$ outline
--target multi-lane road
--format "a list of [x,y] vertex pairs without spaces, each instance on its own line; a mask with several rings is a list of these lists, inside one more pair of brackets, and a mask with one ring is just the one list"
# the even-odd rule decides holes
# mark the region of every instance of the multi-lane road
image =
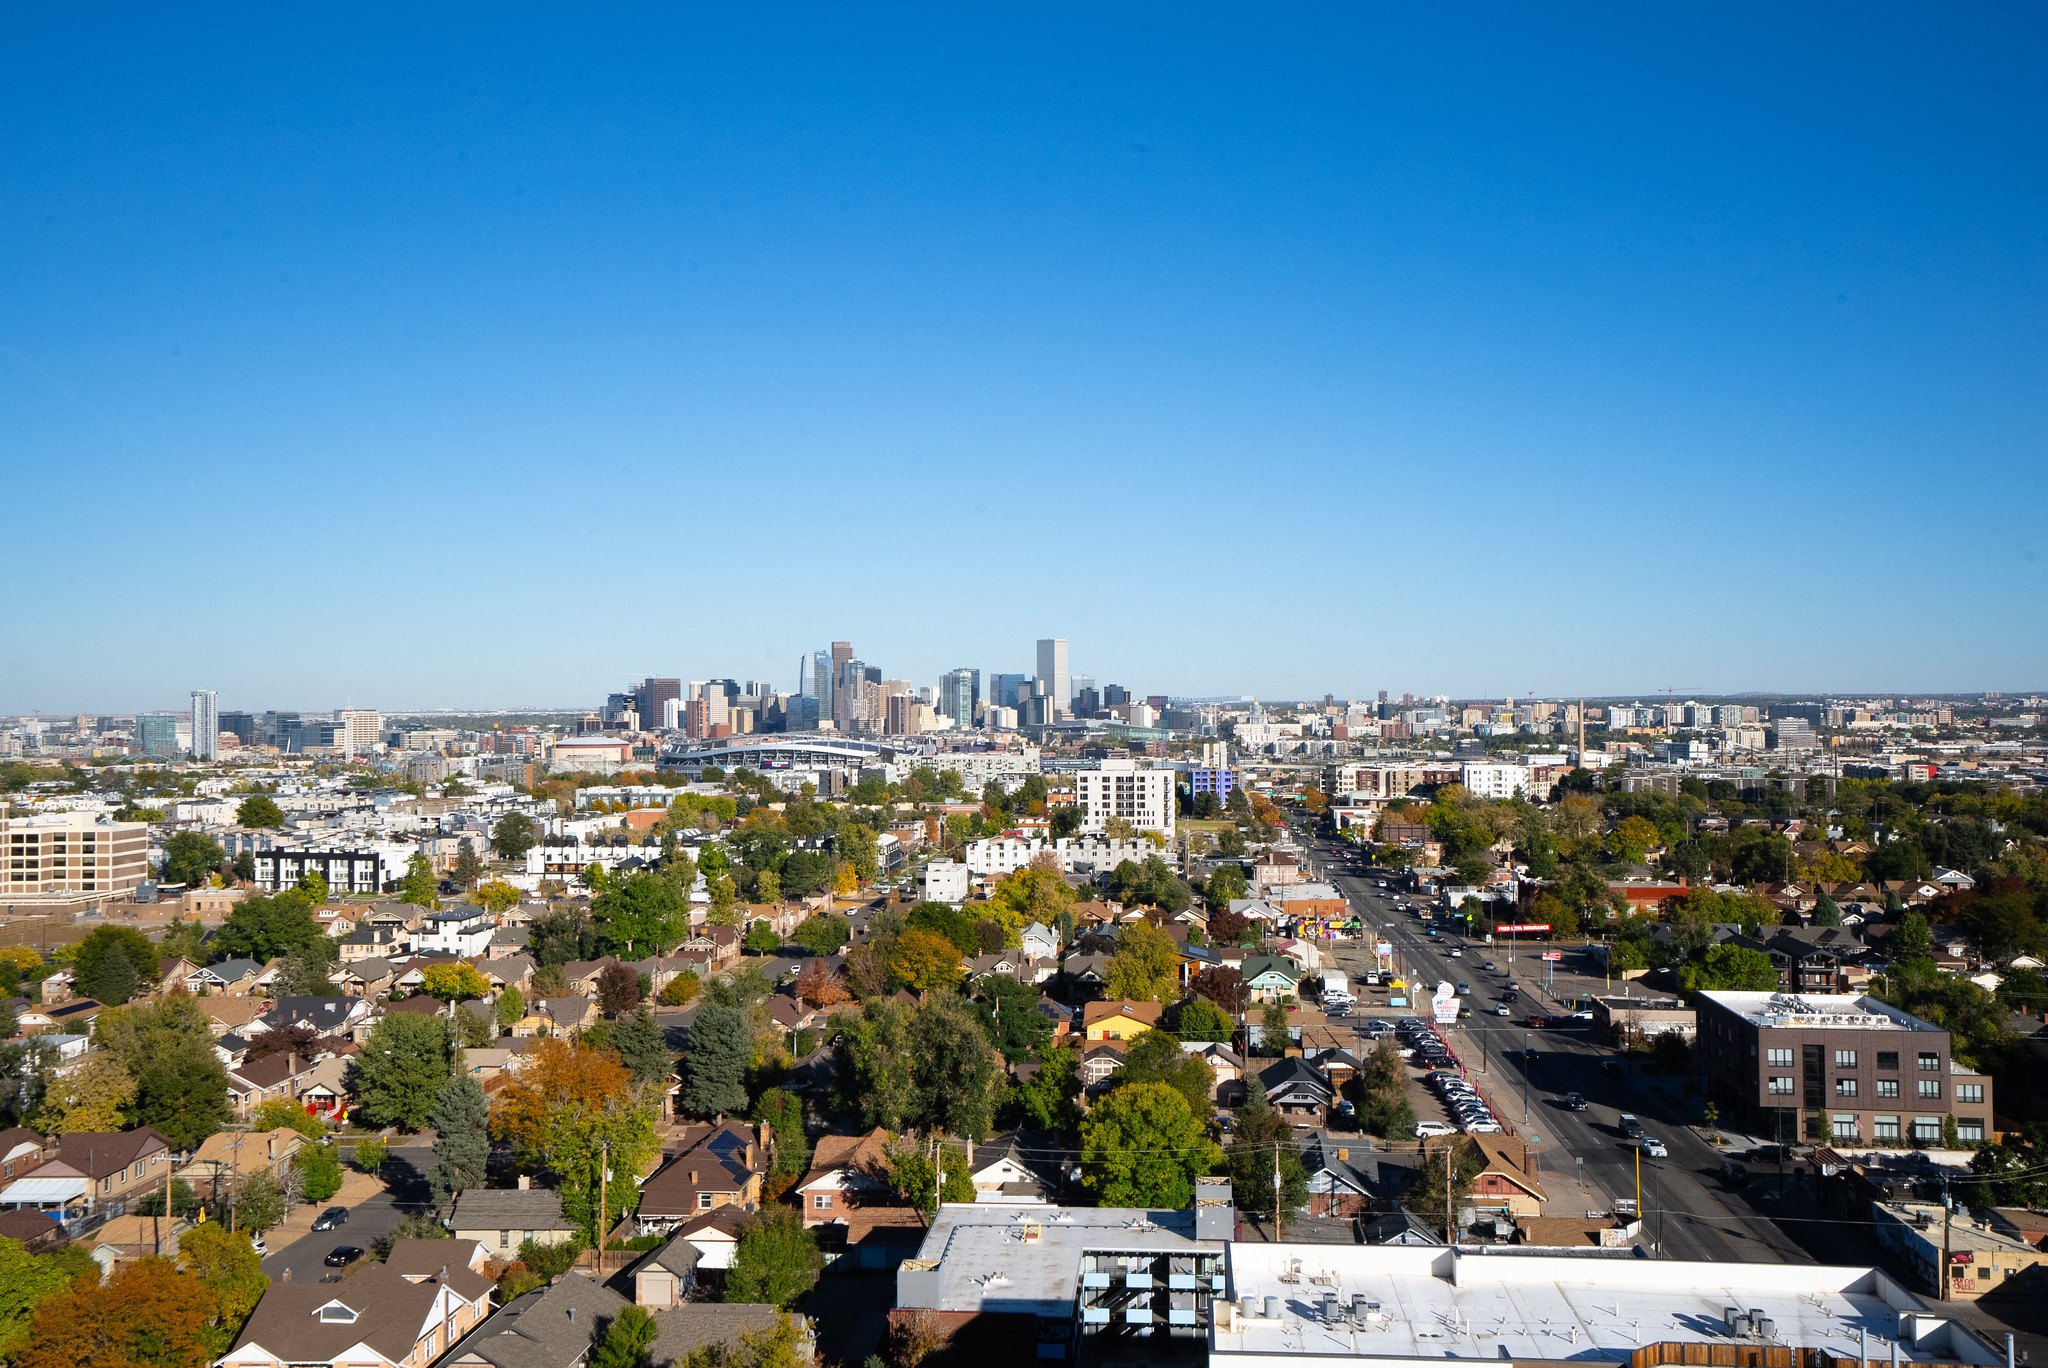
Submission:
[[[1514,967],[1521,998],[1507,1019],[1490,1014],[1510,976],[1506,947],[1464,944],[1461,938],[1428,936],[1428,923],[1370,877],[1353,871],[1353,853],[1340,844],[1310,841],[1310,872],[1340,888],[1368,928],[1363,939],[1329,943],[1324,949],[1354,978],[1373,967],[1375,940],[1391,942],[1397,971],[1414,986],[1409,1011],[1427,1014],[1429,994],[1438,982],[1470,982],[1473,1016],[1448,1029],[1449,1040],[1501,1118],[1529,1140],[1544,1171],[1574,1173],[1586,1188],[1612,1198],[1635,1198],[1638,1154],[1626,1144],[1618,1125],[1621,1113],[1633,1113],[1669,1150],[1668,1158],[1640,1160],[1641,1202],[1647,1239],[1666,1257],[1707,1260],[1812,1262],[1809,1256],[1749,1202],[1750,1190],[1733,1185],[1719,1174],[1725,1156],[1695,1134],[1628,1061],[1590,1039],[1589,1027],[1534,1029],[1519,1024],[1530,1014],[1553,1016],[1570,1011],[1569,998],[1589,985],[1573,976],[1546,990],[1539,947],[1519,946]],[[1589,1101],[1585,1111],[1568,1111],[1562,1099],[1575,1090]],[[1385,993],[1361,993],[1361,1011],[1385,1001]],[[1462,946],[1459,958],[1447,953],[1454,943]]]

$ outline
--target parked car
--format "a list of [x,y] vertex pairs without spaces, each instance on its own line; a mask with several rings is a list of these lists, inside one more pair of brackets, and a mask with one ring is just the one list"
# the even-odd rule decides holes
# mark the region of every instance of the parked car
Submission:
[[1447,1123],[1433,1120],[1425,1120],[1417,1123],[1414,1129],[1414,1135],[1418,1138],[1424,1138],[1448,1136],[1456,1133],[1455,1128]]
[[362,1247],[350,1245],[338,1245],[325,1256],[323,1261],[326,1266],[336,1268],[347,1267],[363,1257],[365,1252]]
[[251,1238],[251,1247],[259,1259],[266,1257],[268,1252],[267,1243],[263,1236],[258,1235]]
[[311,1228],[317,1232],[333,1230],[349,1220],[349,1211],[342,1207],[330,1207],[321,1213],[314,1221]]

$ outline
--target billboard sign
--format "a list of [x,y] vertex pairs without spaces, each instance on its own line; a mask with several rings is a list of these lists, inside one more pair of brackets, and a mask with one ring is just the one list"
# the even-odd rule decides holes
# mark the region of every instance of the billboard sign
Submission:
[[1535,933],[1549,932],[1552,928],[1551,924],[1545,923],[1528,923],[1524,924],[1510,924],[1496,925],[1494,929],[1496,934]]
[[1457,1021],[1458,1003],[1454,987],[1450,982],[1439,982],[1432,999],[1432,1012],[1435,1021],[1440,1024],[1448,1024]]
[[1562,952],[1556,951],[1543,952],[1541,957],[1543,961],[1557,962],[1561,961],[1563,957]]

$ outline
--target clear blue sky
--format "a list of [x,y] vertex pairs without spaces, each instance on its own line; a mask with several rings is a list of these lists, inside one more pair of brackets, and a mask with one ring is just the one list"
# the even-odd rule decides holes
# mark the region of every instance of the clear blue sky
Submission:
[[2048,9],[2014,5],[1034,7],[725,6],[587,15],[551,7],[12,7],[0,24],[0,710],[165,708],[204,684],[229,708],[582,703],[643,673],[793,679],[798,653],[842,637],[889,673],[929,682],[950,665],[1029,670],[1033,637],[1068,636],[1074,669],[1150,692],[1607,692],[2048,686],[2048,338]]

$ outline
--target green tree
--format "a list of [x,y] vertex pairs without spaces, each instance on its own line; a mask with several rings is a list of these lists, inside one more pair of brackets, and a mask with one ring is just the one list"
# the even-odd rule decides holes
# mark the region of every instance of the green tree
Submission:
[[242,956],[262,963],[319,945],[329,940],[314,916],[311,903],[303,893],[293,890],[278,895],[243,897],[208,941],[208,948],[215,960]]
[[484,1184],[489,1156],[489,1106],[480,1084],[470,1074],[457,1073],[439,1088],[427,1119],[437,1135],[434,1147],[436,1162],[429,1179],[438,1202],[445,1202],[451,1195]]
[[1234,1037],[1234,1024],[1231,1017],[1214,1003],[1203,997],[1194,997],[1182,1001],[1177,1007],[1175,1015],[1175,1030],[1181,1040],[1206,1042],[1227,1043]]
[[311,1139],[318,1139],[326,1135],[327,1125],[321,1118],[310,1114],[299,1104],[290,1100],[280,1098],[269,1100],[261,1104],[249,1115],[249,1129],[255,1132],[266,1132],[281,1128],[291,1129]]
[[177,1249],[179,1267],[202,1282],[215,1298],[215,1353],[225,1353],[260,1300],[270,1281],[261,1271],[260,1260],[247,1231],[230,1232],[219,1222],[205,1222],[192,1227],[179,1237]]
[[1117,947],[1107,962],[1106,987],[1108,997],[1140,1001],[1168,1001],[1175,995],[1179,950],[1170,935],[1145,922],[1133,922],[1119,933]]
[[500,992],[493,1005],[493,1018],[502,1030],[508,1030],[524,1017],[526,1010],[525,996],[515,984],[507,984]]
[[1012,1091],[1012,1101],[1025,1124],[1035,1129],[1071,1133],[1078,1124],[1078,1112],[1074,1100],[1079,1090],[1076,1053],[1071,1048],[1056,1048],[1045,1051],[1036,1070],[1016,1083]]
[[12,1238],[0,1237],[0,1361],[12,1362],[15,1351],[26,1338],[34,1310],[43,1302],[68,1290],[71,1284],[70,1276],[58,1262],[28,1254],[20,1242]]
[[857,878],[864,883],[873,879],[879,870],[879,847],[877,834],[874,829],[859,823],[848,823],[840,828],[835,838],[834,849],[839,858],[851,865]]
[[241,1182],[233,1197],[233,1215],[236,1228],[260,1234],[279,1224],[286,1214],[286,1201],[284,1192],[271,1172],[266,1168],[257,1170]]
[[1818,893],[1812,914],[1813,922],[1816,926],[1831,927],[1840,925],[1842,915],[1839,905],[1823,890]]
[[1164,1083],[1140,1083],[1117,1087],[1092,1107],[1081,1127],[1083,1181],[1103,1206],[1183,1209],[1192,1203],[1194,1177],[1212,1172],[1223,1158],[1220,1149],[1204,1134],[1204,1122],[1178,1090]]
[[45,1134],[54,1136],[75,1132],[107,1133],[123,1130],[123,1113],[135,1100],[138,1087],[121,1060],[110,1052],[95,1052],[48,1078],[36,1125]]
[[387,1014],[373,1028],[355,1062],[355,1087],[364,1117],[379,1126],[393,1125],[415,1132],[425,1124],[439,1092],[454,1070],[454,1043],[447,1020],[438,1016]]
[[204,884],[225,862],[225,852],[218,842],[198,832],[177,832],[166,838],[163,876],[165,883],[187,885]]
[[128,927],[103,926],[92,930],[75,948],[72,961],[75,988],[81,995],[111,1006],[124,1004],[140,990],[155,982],[158,976],[158,948],[143,933]]
[[1130,1041],[1119,1077],[1119,1087],[1142,1083],[1164,1083],[1175,1088],[1188,1100],[1191,1110],[1198,1116],[1207,1117],[1212,1109],[1214,1074],[1204,1061],[1182,1051],[1179,1036],[1151,1028]]
[[811,917],[800,923],[791,934],[790,943],[815,955],[831,955],[844,948],[850,940],[850,923],[847,918],[838,914],[827,913]]
[[490,838],[492,849],[501,858],[512,861],[523,860],[527,852],[538,840],[538,832],[531,818],[521,813],[511,813],[499,819],[492,829]]
[[1447,1207],[1454,1222],[1456,1209],[1464,1203],[1471,1191],[1473,1182],[1484,1166],[1476,1146],[1464,1137],[1456,1137],[1428,1148],[1422,1167],[1411,1186],[1406,1206],[1447,1240],[1453,1236],[1445,1223]]
[[751,1054],[751,1038],[742,1009],[712,1001],[699,1009],[689,1029],[688,1047],[683,1056],[683,1085],[680,1101],[681,1109],[694,1116],[744,1115],[749,1101],[744,1079]]
[[431,863],[425,855],[416,853],[409,859],[406,872],[399,883],[399,902],[430,909],[439,907],[438,882]]
[[803,1105],[798,1097],[781,1089],[772,1088],[765,1091],[755,1105],[752,1119],[770,1128],[774,1144],[774,1159],[769,1178],[777,1196],[807,1171],[811,1152],[804,1126]]
[[772,955],[781,947],[782,941],[765,919],[755,919],[749,926],[743,942],[743,948],[748,953],[758,955]]
[[1246,1102],[1240,1111],[1231,1138],[1227,1159],[1234,1200],[1241,1209],[1270,1218],[1275,1208],[1275,1173],[1279,1176],[1279,1200],[1285,1213],[1295,1213],[1307,1204],[1307,1175],[1288,1119],[1271,1107],[1265,1089],[1255,1076],[1250,1081]]
[[951,994],[940,994],[920,1005],[910,1016],[905,1041],[910,1054],[915,1117],[920,1125],[979,1140],[992,1132],[996,1108],[1006,1077],[992,1044],[967,1005]]
[[645,1086],[664,1082],[672,1072],[675,1060],[667,1046],[663,1033],[647,1005],[642,1003],[637,1009],[616,1018],[611,1027],[611,1044],[624,1061],[636,1084]]
[[307,1201],[316,1203],[327,1200],[339,1192],[344,1180],[338,1152],[332,1141],[304,1144],[293,1157],[300,1193]]
[[465,839],[460,842],[451,873],[455,882],[465,890],[474,889],[483,872],[483,864],[471,840]]
[[236,819],[239,826],[259,829],[280,827],[284,821],[284,813],[268,795],[254,794],[244,799],[237,807]]
[[1932,936],[1927,918],[1919,912],[1907,912],[1901,918],[1897,929],[1892,938],[1891,949],[1895,960],[1922,959],[1931,957],[1933,946]]
[[589,1363],[591,1368],[650,1368],[652,1347],[658,1335],[658,1329],[650,1313],[638,1305],[626,1304],[594,1333]]
[[921,1147],[906,1146],[889,1155],[887,1161],[889,1184],[901,1198],[928,1219],[935,1214],[939,1204],[947,1202],[971,1202],[975,1200],[975,1190],[964,1156],[948,1148],[941,1148],[937,1161]]
[[1779,974],[1768,955],[1761,951],[1729,942],[1714,946],[1706,950],[1700,960],[1680,966],[1678,978],[1681,990],[1689,993],[1706,990],[1775,991],[1779,985]]
[[353,1147],[352,1162],[363,1173],[374,1175],[380,1172],[388,1154],[387,1146],[382,1139],[371,1137],[357,1141]]
[[815,1285],[823,1262],[814,1234],[804,1227],[798,1214],[786,1207],[772,1206],[757,1213],[740,1236],[726,1280],[726,1301],[738,1303],[771,1304],[786,1308]]
[[103,1011],[95,1022],[95,1035],[100,1044],[118,1058],[137,1087],[126,1114],[130,1124],[156,1126],[177,1149],[190,1149],[227,1124],[233,1113],[228,1099],[226,1069],[214,1051],[214,1036],[195,999],[176,996]]
[[1052,1021],[1039,1009],[1040,993],[1036,986],[1002,975],[990,974],[975,984],[974,1008],[978,1020],[1000,1052],[1013,1061],[1037,1052],[1052,1035]]
[[878,996],[865,1002],[859,1015],[838,1017],[839,1034],[835,1044],[835,1075],[842,1107],[859,1117],[863,1126],[899,1130],[918,1109],[915,1082],[908,1044],[909,1011],[892,999]]
[[685,896],[666,881],[644,871],[609,881],[591,903],[591,919],[603,951],[629,960],[669,951],[688,934],[689,910]]
[[659,999],[663,1005],[675,1007],[686,1006],[701,993],[701,979],[694,970],[684,970],[668,982],[660,992]]

